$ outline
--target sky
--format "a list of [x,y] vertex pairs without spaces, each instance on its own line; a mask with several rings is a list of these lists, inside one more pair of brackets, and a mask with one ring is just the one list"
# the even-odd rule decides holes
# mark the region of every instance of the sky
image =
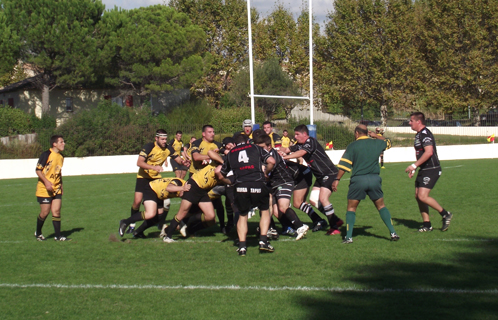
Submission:
[[[301,0],[251,0],[251,6],[257,9],[261,16],[265,16],[272,11],[279,2],[285,7],[290,9],[296,19],[298,14],[303,6],[308,7],[308,2]],[[168,2],[167,0],[102,0],[106,7],[106,9],[111,9],[115,6],[125,9],[130,9],[158,4],[164,4]],[[320,24],[323,29],[324,22],[328,13],[333,10],[333,0],[313,0],[312,4],[313,8],[312,10],[315,17],[315,21]]]

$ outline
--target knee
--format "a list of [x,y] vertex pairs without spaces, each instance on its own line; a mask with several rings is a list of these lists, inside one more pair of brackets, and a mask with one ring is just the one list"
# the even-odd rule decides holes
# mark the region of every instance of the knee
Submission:
[[316,207],[318,207],[319,197],[320,191],[318,190],[312,190],[310,194],[310,199],[309,197],[310,204]]

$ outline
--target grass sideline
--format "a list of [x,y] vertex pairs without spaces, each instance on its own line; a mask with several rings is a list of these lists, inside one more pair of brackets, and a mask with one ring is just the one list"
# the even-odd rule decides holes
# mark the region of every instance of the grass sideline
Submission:
[[[434,232],[421,234],[416,232],[421,220],[415,203],[413,182],[403,173],[408,163],[388,163],[382,173],[386,202],[401,240],[395,243],[389,241],[389,233],[370,201],[366,199],[358,208],[353,244],[342,246],[340,236],[325,236],[323,232],[309,233],[306,239],[297,242],[285,237],[271,243],[277,248],[274,254],[258,254],[256,237],[251,237],[247,257],[238,257],[233,246],[234,232],[228,238],[220,234],[217,225],[203,232],[201,236],[171,244],[162,243],[157,237],[158,231],[150,228],[149,239],[132,240],[128,235],[116,242],[110,240],[117,232],[119,220],[129,215],[135,180],[135,174],[64,177],[64,192],[62,215],[63,234],[74,239],[70,242],[58,243],[51,239],[38,243],[33,236],[39,207],[34,196],[36,179],[0,180],[2,222],[0,230],[0,306],[3,319],[201,319],[328,319],[332,318],[369,319],[498,319],[498,218],[496,214],[496,160],[442,161],[443,174],[432,194],[443,206],[455,214],[448,232],[440,232],[441,218],[431,209]],[[331,197],[338,215],[344,219],[346,208],[347,181],[341,181],[339,192]],[[53,238],[53,228],[49,218],[44,227],[44,236]],[[174,200],[167,220],[173,219],[180,201]],[[255,234],[257,219],[250,220],[250,233]],[[303,222],[310,223],[309,219],[299,212]]]

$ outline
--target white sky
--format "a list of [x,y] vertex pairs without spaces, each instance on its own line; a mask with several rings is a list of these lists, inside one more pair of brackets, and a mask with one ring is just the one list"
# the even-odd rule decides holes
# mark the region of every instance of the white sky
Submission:
[[[287,8],[289,8],[296,18],[298,14],[303,6],[308,7],[308,2],[301,0],[251,0],[251,7],[256,8],[261,15],[265,16],[272,11],[275,6],[280,2]],[[102,0],[106,7],[106,9],[111,9],[117,6],[126,9],[130,9],[158,4],[164,4],[168,3],[168,0]],[[333,0],[313,0],[312,4],[313,6],[313,13],[315,17],[315,21],[319,23],[323,27],[324,22],[328,13],[333,10]]]

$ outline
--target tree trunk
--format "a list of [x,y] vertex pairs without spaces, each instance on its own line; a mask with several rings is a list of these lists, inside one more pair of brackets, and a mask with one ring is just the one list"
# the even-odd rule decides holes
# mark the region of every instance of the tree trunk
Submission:
[[388,118],[387,109],[387,105],[383,104],[382,104],[380,108],[381,118],[382,126],[385,127],[387,126],[387,116]]
[[474,126],[480,126],[480,119],[479,112],[479,108],[473,107],[472,110],[473,118],[472,116],[472,121]]
[[48,113],[50,109],[49,102],[49,85],[45,84],[43,84],[42,87],[42,114],[46,114]]

